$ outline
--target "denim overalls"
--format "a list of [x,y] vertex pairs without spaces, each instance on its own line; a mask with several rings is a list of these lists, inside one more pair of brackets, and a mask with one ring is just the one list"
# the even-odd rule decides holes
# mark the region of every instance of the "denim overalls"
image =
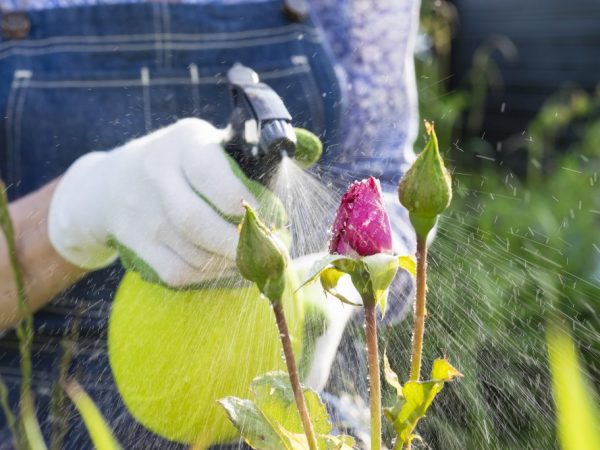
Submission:
[[[61,174],[82,154],[95,150],[108,150],[184,117],[194,116],[204,118],[223,128],[227,123],[232,108],[225,76],[230,65],[240,62],[254,69],[284,100],[293,118],[294,125],[307,128],[320,135],[326,147],[335,148],[340,108],[340,93],[330,55],[311,18],[296,22],[283,12],[281,0],[235,5],[200,5],[156,3],[103,5],[28,12],[25,18],[32,24],[28,35],[20,39],[0,38],[0,176],[9,186],[9,198],[16,199],[38,188]],[[95,400],[125,448],[181,448],[152,435],[135,422],[121,402],[113,381],[106,352],[106,332],[112,297],[122,275],[120,267],[116,266],[94,273],[67,291],[35,315],[36,338],[33,348],[33,384],[44,433],[48,439],[52,425],[48,419],[50,401],[62,353],[61,342],[71,328],[76,327],[79,335],[76,353],[71,365],[71,371]],[[0,339],[0,373],[9,386],[12,404],[16,406],[20,376],[17,340],[12,331]],[[79,417],[72,417],[64,449],[92,448]],[[0,449],[11,448],[8,431],[1,417]],[[324,158],[330,160],[333,154],[330,149]]]

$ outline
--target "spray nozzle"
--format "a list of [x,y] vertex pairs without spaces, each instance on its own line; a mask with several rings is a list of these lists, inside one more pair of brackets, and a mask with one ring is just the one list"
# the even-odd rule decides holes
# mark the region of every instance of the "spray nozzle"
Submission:
[[[285,155],[293,158],[296,150],[296,135],[291,124],[291,117],[282,100],[275,91],[266,84],[259,81],[259,77],[253,70],[238,63],[229,70],[227,76],[230,87],[233,103],[233,110],[230,121],[231,135],[225,146],[226,150],[234,157],[248,176],[263,182]],[[255,139],[250,138],[251,134],[255,134]]]

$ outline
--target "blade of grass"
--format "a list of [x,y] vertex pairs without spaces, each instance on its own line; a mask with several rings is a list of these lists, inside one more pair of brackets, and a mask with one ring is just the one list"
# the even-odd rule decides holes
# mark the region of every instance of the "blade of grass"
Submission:
[[81,385],[74,380],[72,380],[64,384],[64,390],[70,398],[81,415],[92,441],[97,450],[121,450],[121,446],[114,437],[106,421],[93,401],[85,391]]
[[17,420],[10,406],[8,395],[8,389],[4,380],[0,376],[0,406],[4,414],[6,419],[6,423],[10,431],[12,438],[14,447],[18,449],[22,448],[20,441],[19,434],[17,428]]
[[29,450],[47,450],[38,420],[37,420],[34,402],[31,392],[26,392],[21,399],[21,420],[27,444],[26,448]]
[[61,450],[68,430],[69,418],[71,414],[71,409],[68,405],[64,389],[62,387],[67,381],[69,374],[69,370],[74,354],[77,340],[79,335],[80,311],[77,311],[75,318],[72,323],[68,335],[63,338],[61,345],[63,352],[59,365],[59,373],[58,378],[53,387],[51,403],[51,412],[52,428],[50,450]]

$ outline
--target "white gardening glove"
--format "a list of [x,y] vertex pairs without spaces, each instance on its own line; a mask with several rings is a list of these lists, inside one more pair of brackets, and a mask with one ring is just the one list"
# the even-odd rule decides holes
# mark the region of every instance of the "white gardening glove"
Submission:
[[130,142],[110,152],[95,152],[84,155],[71,166],[61,180],[54,195],[49,212],[49,236],[54,247],[67,261],[87,269],[99,269],[110,264],[120,255],[125,266],[137,270],[147,279],[175,287],[195,285],[234,271],[238,236],[237,225],[243,214],[242,199],[255,207],[264,200],[277,202],[272,195],[258,184],[246,178],[238,167],[225,152],[222,145],[227,133],[202,120],[189,118]]

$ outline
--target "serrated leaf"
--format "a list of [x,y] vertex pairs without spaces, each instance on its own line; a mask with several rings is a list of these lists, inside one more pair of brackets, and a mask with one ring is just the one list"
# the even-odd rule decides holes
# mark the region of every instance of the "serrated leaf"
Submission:
[[76,381],[72,381],[64,386],[65,391],[74,404],[81,416],[94,446],[98,450],[120,450],[121,446],[114,437],[109,426],[93,401],[81,386]]
[[436,359],[433,364],[432,375],[433,380],[425,381],[410,381],[405,384],[402,389],[403,396],[399,398],[397,404],[390,408],[386,408],[385,413],[386,418],[392,421],[397,436],[396,437],[395,449],[402,449],[404,445],[412,441],[416,436],[413,432],[420,419],[424,417],[428,409],[436,396],[442,389],[445,383],[451,381],[457,377],[462,376],[459,372],[444,359]]
[[372,293],[376,302],[380,307],[383,315],[385,313],[388,290],[390,285],[394,278],[397,272],[399,264],[398,257],[388,254],[381,253],[373,255],[367,256],[360,259],[369,275]]
[[398,266],[403,269],[410,273],[413,277],[416,277],[416,266],[417,266],[415,258],[411,256],[399,256],[398,259]]
[[[241,434],[248,445],[257,450],[309,450],[308,444],[297,409],[292,389],[287,374],[281,371],[275,371],[255,378],[251,386],[251,390],[255,398],[255,402],[234,397],[229,397],[219,400],[231,421]],[[317,438],[319,450],[353,450],[354,440],[348,436],[330,436],[331,426],[326,408],[315,391],[307,388],[303,388],[306,403]]]
[[446,382],[451,381],[458,377],[464,376],[455,368],[451,365],[447,359],[436,359],[432,365],[431,378],[432,381],[441,381]]
[[[443,382],[436,382],[430,381],[422,382],[410,381],[405,384],[403,389],[404,399],[403,405],[394,420],[394,426],[397,435],[396,448],[400,448],[412,440],[413,436],[413,432],[418,422],[424,415],[436,396],[441,390],[443,386]],[[401,447],[397,446],[400,441]]]
[[383,355],[384,363],[384,375],[385,379],[389,385],[395,388],[398,397],[403,397],[403,391],[402,386],[396,373],[392,369],[389,362],[386,351]]
[[[354,450],[355,441],[352,437],[345,435],[338,436],[324,435],[317,435],[318,446],[319,450]],[[293,450],[308,450],[309,448],[308,442],[305,434],[297,433],[293,433],[280,427],[280,432],[288,441]]]
[[243,437],[246,443],[254,449],[265,450],[290,450],[289,446],[279,433],[273,428],[271,424],[252,401],[233,397],[227,397],[218,401],[225,410],[230,420]]
[[[304,433],[301,421],[295,401],[288,374],[281,371],[268,373],[255,379],[251,385],[251,389],[254,394],[256,406],[272,425],[277,424],[291,432],[300,434]],[[315,391],[308,388],[303,388],[306,403],[314,430],[316,434],[330,434],[331,426],[326,408]]]
[[308,441],[304,433],[295,433],[291,432],[280,426],[279,426],[279,431],[286,440],[289,449],[294,450],[308,450],[309,448]]
[[328,450],[353,450],[356,444],[354,439],[350,436],[344,435],[338,436],[319,436],[319,441],[321,445],[321,439],[325,440],[325,448]]

